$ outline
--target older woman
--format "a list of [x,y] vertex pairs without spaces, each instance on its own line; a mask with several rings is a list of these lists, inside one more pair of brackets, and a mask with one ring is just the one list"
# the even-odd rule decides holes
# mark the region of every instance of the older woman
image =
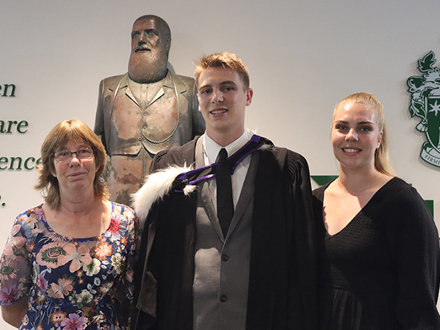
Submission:
[[383,330],[400,329],[440,329],[440,319],[436,306],[439,284],[439,238],[433,219],[423,200],[414,188],[395,176],[388,157],[387,140],[383,110],[379,102],[372,94],[357,93],[348,96],[336,106],[332,119],[331,137],[334,154],[339,163],[339,177],[331,183],[314,191],[316,213],[324,251],[322,258],[322,279],[323,287],[321,301],[324,307],[322,317],[323,329],[353,330],[362,329]]
[[88,126],[78,120],[67,120],[56,125],[45,139],[41,148],[42,164],[37,189],[43,190],[45,203],[21,213],[16,219],[0,262],[0,277],[1,281],[0,300],[2,315],[5,321],[21,329],[127,329],[128,325],[120,307],[129,305],[121,302],[132,300],[132,283],[138,225],[138,221],[132,209],[124,205],[109,202],[105,183],[101,177],[105,164],[105,150],[100,140]]

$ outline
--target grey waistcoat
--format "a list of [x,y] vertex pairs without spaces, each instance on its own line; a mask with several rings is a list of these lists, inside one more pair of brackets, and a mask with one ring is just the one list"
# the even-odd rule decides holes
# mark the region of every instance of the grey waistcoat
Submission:
[[[226,237],[224,239],[209,190],[209,183],[205,181],[198,186],[198,198],[196,222],[195,272],[193,290],[194,330],[245,330],[248,294],[253,202],[255,176],[258,157],[254,154],[239,198],[233,218]],[[196,167],[203,166],[203,154],[202,139],[198,140],[196,150]]]

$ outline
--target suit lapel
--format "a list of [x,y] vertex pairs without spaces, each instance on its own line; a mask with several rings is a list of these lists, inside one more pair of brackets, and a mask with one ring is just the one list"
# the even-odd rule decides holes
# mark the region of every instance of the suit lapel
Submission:
[[254,195],[255,185],[255,177],[258,164],[259,156],[259,152],[254,152],[251,157],[251,161],[240,195],[231,223],[230,227],[228,231],[228,235],[230,235],[236,227],[248,207],[252,207],[250,203]]
[[152,100],[147,106],[148,107],[155,102],[165,94],[164,91],[163,85],[156,94]]
[[[186,93],[188,90],[187,91],[187,86],[182,82],[181,81],[178,76],[174,75],[170,72],[169,71],[169,76],[172,86],[174,86],[175,90],[178,95]],[[168,86],[166,87],[172,87],[167,84],[164,84]]]
[[133,94],[132,93],[132,92],[128,86],[128,84],[125,89],[125,93],[127,97],[131,99],[139,108],[140,106],[140,105],[137,101]]
[[[173,97],[174,89],[176,85],[176,90],[177,94],[180,94],[186,92],[186,88],[181,84],[175,85],[174,80],[170,72],[169,71],[163,82],[163,85],[152,99],[146,106],[145,109],[151,106],[151,105],[166,94],[164,88],[169,88],[171,92],[171,97]],[[128,75],[124,76],[120,89],[121,88],[125,88],[125,95],[129,98],[140,107],[141,107],[136,98],[129,87],[128,82]]]
[[[246,210],[250,207],[252,207],[251,202],[254,196],[255,184],[255,179],[260,153],[255,151],[252,155],[250,164],[240,195],[227,235],[228,236],[232,233],[242,218]],[[202,201],[202,205],[209,219],[219,238],[223,241],[225,240],[221,228],[214,204],[215,201],[211,198],[211,194],[208,181],[204,181],[199,184],[200,189],[199,193],[199,197]],[[197,142],[195,154],[195,162],[196,168],[204,166],[203,139],[201,137]]]
[[[199,192],[199,196],[203,207],[208,218],[216,232],[219,238],[224,241],[223,235],[217,215],[215,209],[211,195],[209,187],[209,180],[207,181],[203,181],[199,185],[200,189]],[[203,138],[201,138],[197,141],[195,157],[196,155],[196,168],[204,166]]]

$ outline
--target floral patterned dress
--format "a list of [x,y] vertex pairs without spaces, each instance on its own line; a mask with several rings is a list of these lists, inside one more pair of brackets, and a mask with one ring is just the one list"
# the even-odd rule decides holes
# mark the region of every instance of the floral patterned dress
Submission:
[[29,296],[29,308],[23,320],[20,329],[76,330],[91,329],[128,329],[128,322],[122,315],[121,310],[129,306],[133,299],[133,273],[138,235],[138,220],[132,209],[124,205],[112,203],[111,222],[106,231],[98,237],[84,238],[71,238],[59,235],[51,229],[47,222],[41,205],[22,213],[17,217],[0,261],[0,305],[11,305],[24,296]]

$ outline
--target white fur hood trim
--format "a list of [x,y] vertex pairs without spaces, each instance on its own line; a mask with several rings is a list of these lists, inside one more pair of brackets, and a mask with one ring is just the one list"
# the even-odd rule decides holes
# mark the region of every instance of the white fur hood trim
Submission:
[[[173,183],[176,177],[180,174],[191,170],[192,168],[185,165],[183,167],[173,166],[160,170],[152,174],[148,175],[144,184],[136,193],[132,195],[134,208],[140,220],[144,220],[147,216],[151,207],[155,201],[160,200],[170,192]],[[182,192],[186,195],[188,195],[197,188],[195,186],[187,185]]]

